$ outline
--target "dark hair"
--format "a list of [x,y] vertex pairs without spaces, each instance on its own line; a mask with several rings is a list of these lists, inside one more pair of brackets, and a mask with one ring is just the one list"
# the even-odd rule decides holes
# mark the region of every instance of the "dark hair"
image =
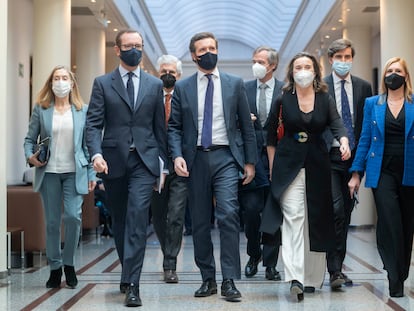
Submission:
[[286,79],[285,77],[286,84],[283,89],[285,91],[293,91],[295,83],[293,76],[293,65],[296,60],[303,57],[307,57],[312,61],[314,69],[315,76],[313,84],[315,92],[327,92],[328,87],[326,83],[322,79],[322,74],[320,66],[315,56],[309,53],[305,52],[300,52],[293,57],[289,64],[287,68]]
[[327,53],[329,58],[333,57],[336,53],[347,48],[351,48],[352,53],[352,57],[354,57],[355,53],[355,49],[354,49],[352,41],[347,39],[338,39],[334,41],[333,41],[328,48],[328,49]]
[[190,39],[189,49],[191,53],[195,53],[195,42],[203,39],[210,38],[214,39],[214,40],[216,44],[216,48],[218,48],[218,42],[213,33],[209,32],[201,32],[196,34]]
[[120,31],[119,31],[116,36],[115,41],[115,45],[119,47],[122,45],[122,41],[121,38],[123,34],[128,33],[136,33],[140,36],[142,40],[142,44],[144,44],[144,40],[142,34],[139,32],[133,29],[124,29]]

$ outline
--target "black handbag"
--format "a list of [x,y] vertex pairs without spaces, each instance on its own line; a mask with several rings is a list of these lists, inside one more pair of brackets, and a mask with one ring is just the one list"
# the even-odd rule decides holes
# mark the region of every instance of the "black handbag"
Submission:
[[49,145],[50,137],[46,137],[37,144],[35,145],[34,149],[34,153],[38,152],[39,150],[39,153],[37,157],[38,160],[43,163],[48,161],[50,156],[50,155]]

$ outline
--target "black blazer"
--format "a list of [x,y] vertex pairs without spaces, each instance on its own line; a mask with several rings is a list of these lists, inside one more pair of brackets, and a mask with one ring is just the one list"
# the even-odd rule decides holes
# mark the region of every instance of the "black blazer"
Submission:
[[[353,92],[353,114],[354,132],[356,147],[358,143],[361,133],[362,127],[363,115],[365,99],[372,96],[372,89],[370,84],[366,81],[362,79],[355,76],[351,75],[352,88]],[[331,96],[336,100],[332,73],[330,75],[324,78],[324,80],[328,85],[328,91]],[[324,136],[329,149],[331,146],[333,141],[333,137],[332,132],[328,129]]]
[[[269,118],[268,137],[268,145],[277,146],[273,164],[271,188],[271,194],[268,198],[262,217],[261,231],[273,234],[278,230],[283,221],[283,217],[280,207],[280,200],[284,192],[292,182],[302,168],[306,169],[306,190],[309,225],[310,247],[312,251],[326,251],[334,247],[334,222],[332,206],[331,185],[331,178],[329,154],[322,134],[328,125],[337,139],[346,135],[346,130],[338,113],[333,98],[327,93],[316,93],[314,108],[310,123],[304,123],[296,95],[286,91],[272,106]],[[285,128],[285,135],[278,143],[276,133],[280,105],[283,105],[282,117]],[[295,137],[295,133],[304,131],[309,135],[309,141],[300,143]]]

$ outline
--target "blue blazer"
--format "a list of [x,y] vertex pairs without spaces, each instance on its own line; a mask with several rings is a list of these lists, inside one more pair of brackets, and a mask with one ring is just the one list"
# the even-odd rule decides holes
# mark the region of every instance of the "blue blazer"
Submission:
[[[72,104],[71,108],[72,112],[74,133],[73,132],[74,146],[76,190],[78,194],[88,194],[88,181],[95,180],[96,176],[89,160],[89,156],[85,141],[84,132],[87,109],[85,104],[79,112]],[[29,125],[29,129],[24,142],[24,150],[26,159],[28,159],[33,153],[34,148],[39,138],[41,140],[47,137],[50,137],[49,145],[53,140],[52,126],[54,107],[53,101],[49,108],[45,109],[38,105],[37,104],[33,110]],[[38,192],[43,181],[47,165],[40,167],[36,167],[34,176],[33,187],[34,191]]]
[[[251,120],[249,107],[247,101],[244,84],[242,79],[225,73],[220,72],[224,116],[231,153],[242,171],[245,163],[256,164],[257,155],[255,134]],[[173,159],[182,156],[186,161],[188,170],[190,171],[195,157],[197,145],[198,131],[198,104],[197,81],[197,72],[195,74],[185,79],[180,80],[176,83],[172,100],[172,106],[171,113],[168,125],[168,141],[171,154]]]
[[[366,99],[364,110],[364,115],[362,131],[355,158],[349,172],[359,171],[357,172],[366,172],[365,187],[375,188],[377,187],[381,171],[383,157],[385,130],[385,118],[387,105],[385,95],[378,95]],[[404,101],[405,117],[405,129],[404,166],[403,185],[408,186],[414,186],[414,102]]]
[[112,72],[96,78],[94,82],[88,110],[86,125],[86,140],[90,156],[97,154],[102,154],[108,165],[108,175],[102,174],[102,178],[110,179],[119,177],[125,174],[130,147],[133,141],[140,158],[148,169],[155,177],[160,175],[159,156],[164,160],[164,169],[167,169],[167,140],[165,124],[165,117],[162,82],[161,80],[140,70],[139,89],[134,110],[130,106],[127,92],[118,68]]
[[[265,186],[269,186],[269,174],[268,163],[263,163],[264,159],[261,157],[263,149],[267,142],[267,128],[269,121],[269,113],[266,121],[263,127],[258,117],[254,123],[254,127],[256,136],[258,157],[257,162],[255,167],[255,171],[254,186],[258,187]],[[245,82],[246,92],[248,100],[250,112],[257,116],[258,115],[256,99],[257,99],[257,79],[256,79]],[[272,98],[272,102],[276,100],[282,93],[283,82],[273,78],[275,81]],[[253,182],[247,186],[244,186],[243,189],[249,189],[253,186]]]

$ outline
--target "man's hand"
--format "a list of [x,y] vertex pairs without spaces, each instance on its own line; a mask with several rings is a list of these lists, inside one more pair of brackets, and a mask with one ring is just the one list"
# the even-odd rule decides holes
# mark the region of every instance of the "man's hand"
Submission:
[[182,157],[178,157],[174,159],[174,169],[177,175],[183,177],[189,177],[189,171],[188,173],[186,162],[184,158]]
[[103,158],[102,156],[97,156],[93,161],[93,167],[95,171],[99,173],[103,173],[108,174],[108,167],[106,162]]
[[246,185],[248,184],[254,179],[255,175],[255,166],[252,164],[245,164],[244,169],[243,180],[242,185]]

